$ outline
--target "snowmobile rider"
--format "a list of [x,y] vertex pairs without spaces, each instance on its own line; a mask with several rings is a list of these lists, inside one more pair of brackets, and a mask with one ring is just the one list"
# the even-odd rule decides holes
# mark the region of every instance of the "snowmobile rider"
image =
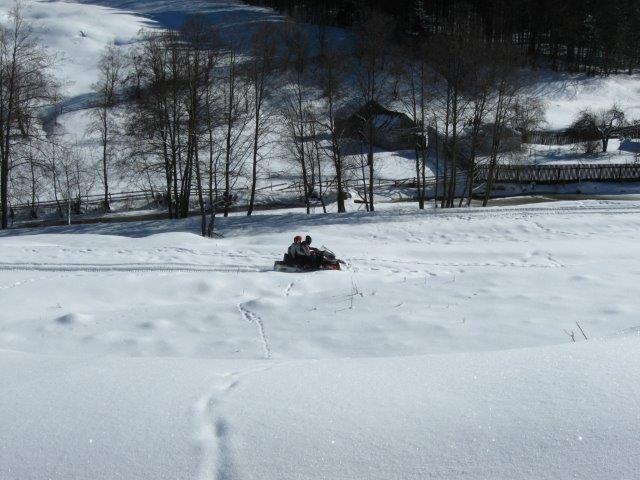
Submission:
[[306,235],[305,240],[301,243],[302,247],[309,258],[311,259],[312,263],[311,263],[315,268],[319,268],[322,264],[323,260],[323,256],[322,251],[314,247],[311,247],[312,239],[310,235]]
[[309,250],[304,247],[301,236],[295,236],[293,242],[288,249],[288,255],[292,262],[297,265],[301,266],[305,266],[312,265],[316,262]]
[[293,240],[293,243],[288,247],[288,251],[287,252],[290,258],[293,260],[299,255],[302,250],[301,242],[303,237],[299,236],[295,236]]
[[306,235],[305,240],[301,242],[302,247],[303,247],[308,254],[313,254],[319,250],[315,247],[311,247],[312,239],[309,235]]

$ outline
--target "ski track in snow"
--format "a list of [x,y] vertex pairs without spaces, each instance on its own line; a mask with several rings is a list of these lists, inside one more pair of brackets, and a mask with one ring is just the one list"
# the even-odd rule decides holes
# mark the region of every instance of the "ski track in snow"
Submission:
[[0,271],[33,271],[56,272],[93,272],[97,273],[106,272],[143,273],[149,272],[158,273],[168,272],[187,273],[209,272],[244,273],[248,272],[257,273],[272,270],[258,266],[223,265],[215,266],[192,264],[168,263],[157,264],[147,263],[105,264],[75,264],[71,263],[63,264],[29,263],[0,263]]
[[[439,267],[453,268],[464,267],[487,267],[510,268],[538,268],[542,269],[551,268],[561,268],[565,266],[548,255],[549,264],[535,263],[524,263],[516,261],[486,262],[434,262],[406,261],[395,259],[391,259],[371,257],[367,258],[352,257],[348,260],[359,262],[376,262],[378,266],[359,266],[357,271],[390,271],[394,273],[425,273],[431,275],[435,274],[427,270],[419,270],[415,268],[406,268],[410,266]],[[395,264],[394,266],[384,265],[386,264]]]
[[620,214],[635,214],[640,213],[640,206],[636,204],[628,205],[621,205],[618,203],[610,207],[605,204],[597,205],[582,205],[555,207],[501,207],[497,206],[484,208],[465,209],[454,211],[435,210],[432,214],[459,219],[468,219],[472,217],[477,217],[510,218],[516,216],[525,219],[532,215],[546,216],[584,214],[607,214],[611,213]]
[[263,346],[264,353],[264,357],[266,360],[270,360],[272,356],[271,348],[265,330],[264,323],[261,317],[256,313],[248,309],[246,306],[249,302],[238,303],[237,307],[243,319],[250,323],[255,324],[258,330],[261,342]]
[[[65,272],[108,273],[112,272],[125,273],[213,273],[217,272],[228,273],[261,273],[272,272],[271,268],[256,265],[252,266],[230,264],[213,266],[194,264],[166,263],[161,264],[141,263],[111,264],[64,264],[26,263],[0,263],[0,271]],[[370,257],[349,257],[350,264],[362,262],[358,267],[357,271],[381,271],[434,274],[432,271],[414,268],[417,267],[487,267],[510,268],[557,268],[565,266],[548,256],[549,263],[524,263],[520,261],[480,262],[438,262],[406,261],[398,259]],[[285,290],[284,295],[289,296],[294,285],[292,281]],[[11,288],[20,285],[23,281],[9,286],[0,286],[0,289]],[[366,266],[371,262],[376,262],[377,266]]]

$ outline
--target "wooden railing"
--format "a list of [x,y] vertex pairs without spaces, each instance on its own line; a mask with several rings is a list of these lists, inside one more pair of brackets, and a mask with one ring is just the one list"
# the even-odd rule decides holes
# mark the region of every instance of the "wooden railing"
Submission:
[[[640,164],[567,164],[563,165],[498,165],[494,171],[494,183],[540,183],[544,184],[565,183],[575,183],[585,181],[614,182],[640,181]],[[488,181],[489,169],[488,165],[476,168],[476,182],[480,183]]]
[[[494,183],[553,184],[574,183],[587,181],[608,182],[640,182],[640,164],[576,164],[554,165],[498,165],[494,172]],[[39,201],[34,206],[30,204],[13,204],[12,208],[16,219],[28,219],[33,207],[37,208],[38,216],[57,212],[61,216],[66,217],[70,210],[72,214],[87,213],[102,213],[104,195],[94,195],[82,196],[80,200],[72,198],[70,204],[66,199]],[[147,207],[161,209],[167,209],[166,200],[161,190],[141,190],[137,191],[110,193],[110,204],[118,211],[137,210]],[[293,206],[292,196],[298,194],[302,202],[303,182],[283,182],[258,189],[258,195],[262,197],[262,208],[273,208],[288,201],[287,205]],[[416,188],[416,178],[399,179],[375,179],[374,188],[379,189]],[[479,185],[487,181],[490,167],[483,165],[475,168],[474,183]],[[345,191],[363,192],[362,180],[351,179],[344,182]],[[335,180],[322,181],[323,191],[335,191]],[[435,186],[435,177],[426,177],[426,187]],[[246,206],[235,201],[233,207],[234,211]],[[273,199],[286,193],[292,194],[283,196],[282,203]],[[313,188],[318,195],[320,185],[317,181]],[[204,195],[207,200],[210,192],[204,191]],[[192,195],[193,208],[197,199]]]
[[[57,213],[60,217],[66,217],[69,212],[74,215],[82,213],[99,214],[104,212],[104,195],[100,194],[84,195],[79,198],[71,198],[70,202],[65,199],[36,201],[35,206],[29,203],[11,204],[16,219],[29,219],[32,210],[37,210],[37,215]],[[162,189],[152,190],[144,190],[109,193],[109,202],[112,208],[119,211],[138,210],[146,207],[163,209],[168,208]],[[281,182],[265,186],[257,189],[257,201],[264,207],[292,204],[291,197],[298,194],[302,200],[303,182]],[[386,188],[416,188],[416,178],[392,179],[377,178],[374,185],[375,189]],[[314,192],[317,196],[321,185],[324,192],[335,191],[336,183],[333,179],[314,183]],[[343,187],[345,191],[351,190],[358,191],[362,189],[362,181],[354,179],[344,180]],[[248,207],[233,200],[233,209],[236,210]],[[283,199],[282,202],[274,201],[274,196],[281,196],[288,193],[288,199]],[[197,209],[195,192],[192,192],[191,200],[193,207]],[[432,185],[436,179],[432,177],[426,177],[427,186]],[[203,189],[203,195],[208,205],[209,189]],[[242,189],[235,189],[234,194],[241,193]],[[222,203],[219,198],[217,202]]]

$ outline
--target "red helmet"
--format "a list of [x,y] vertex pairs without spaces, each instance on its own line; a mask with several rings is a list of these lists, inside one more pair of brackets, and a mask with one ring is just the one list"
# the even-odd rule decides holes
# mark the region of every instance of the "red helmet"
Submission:
[[302,237],[298,235],[294,237],[294,243],[300,243],[302,241]]

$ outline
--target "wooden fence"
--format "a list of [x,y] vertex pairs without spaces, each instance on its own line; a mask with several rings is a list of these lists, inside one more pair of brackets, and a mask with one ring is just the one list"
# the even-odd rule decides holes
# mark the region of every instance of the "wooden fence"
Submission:
[[[12,204],[11,208],[16,219],[36,218],[31,214],[37,212],[37,216],[55,214],[65,218],[69,212],[74,215],[83,214],[97,214],[104,213],[104,194],[99,194],[71,198],[70,202],[66,199],[37,201],[35,205],[28,203]],[[157,208],[164,209],[168,208],[166,196],[162,190],[146,190],[109,193],[109,202],[114,210],[122,211],[137,210],[145,208]],[[290,197],[298,195],[302,202],[303,182],[282,182],[257,188],[258,202],[263,207],[274,207],[280,205],[294,206]],[[416,178],[392,179],[384,179],[380,178],[375,180],[374,188],[378,189],[385,188],[416,188]],[[314,183],[314,199],[319,193],[321,185],[323,192],[335,191],[336,183],[333,179]],[[344,181],[344,190],[362,191],[362,180],[350,179]],[[233,210],[248,208],[247,204],[241,204],[236,200],[232,200]],[[193,191],[191,198],[192,206],[196,208],[197,197]],[[427,186],[432,185],[436,179],[432,177],[426,177]],[[203,189],[203,195],[208,205],[209,189]],[[286,198],[281,201],[273,198],[284,194]],[[235,189],[234,194],[240,193],[243,189]]]
[[[553,165],[497,165],[494,174],[494,183],[545,184],[559,184],[589,181],[604,182],[640,182],[640,164],[575,164]],[[65,217],[69,211],[73,214],[88,213],[103,213],[103,195],[89,195],[80,199],[74,198],[68,203],[66,199],[42,201],[36,203],[38,215],[56,213]],[[161,190],[142,190],[138,191],[110,193],[110,203],[119,211],[135,210],[147,207],[152,208],[167,209],[166,200]],[[273,195],[282,196],[283,192],[300,196],[301,205],[303,186],[301,182],[283,183],[258,188],[258,193],[265,195],[262,208],[276,207],[281,204]],[[416,188],[416,178],[400,179],[376,179],[374,187],[378,189]],[[28,219],[33,206],[29,204],[13,204],[12,209],[16,218]],[[483,165],[475,168],[474,183],[478,185],[487,182],[490,167]],[[349,179],[344,186],[346,191],[362,192],[364,187],[361,180]],[[335,180],[322,181],[322,187],[325,192],[335,190]],[[285,195],[281,202],[288,202],[286,206],[295,206],[290,195]],[[435,186],[435,177],[426,177],[426,187]],[[234,200],[232,210],[240,210],[247,207]],[[315,193],[318,194],[320,183],[314,184]],[[208,198],[208,191],[203,191],[204,197]]]
[[[522,138],[523,143],[547,145],[567,145],[600,140],[600,136],[595,132],[573,132],[570,130],[562,130],[558,131],[534,131],[524,134]],[[640,123],[623,127],[616,128],[612,135],[614,137],[620,137],[634,139],[640,138]]]

